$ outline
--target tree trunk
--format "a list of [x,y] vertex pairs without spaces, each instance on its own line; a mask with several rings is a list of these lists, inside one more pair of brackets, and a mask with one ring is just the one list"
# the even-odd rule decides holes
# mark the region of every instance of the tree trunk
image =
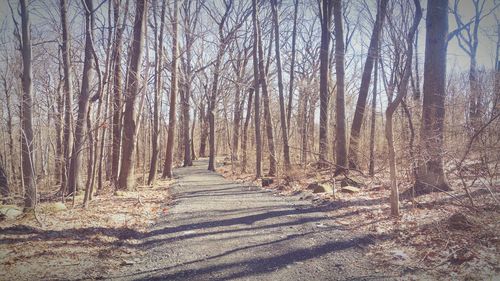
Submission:
[[37,203],[37,193],[35,181],[35,177],[33,147],[32,111],[32,54],[31,29],[26,0],[20,0],[21,12],[22,38],[21,42],[22,68],[22,87],[23,91],[21,107],[22,110],[21,137],[22,163],[23,179],[25,190],[24,200],[25,206],[25,210],[33,209]]
[[370,128],[370,148],[369,171],[369,175],[374,177],[375,169],[375,140],[376,118],[376,110],[377,94],[378,72],[378,60],[379,62],[378,53],[377,49],[377,56],[374,63],[374,77],[372,101],[372,112]]
[[72,129],[73,125],[73,91],[72,86],[73,86],[71,70],[70,49],[70,38],[67,20],[67,0],[61,0],[60,3],[61,18],[62,34],[62,54],[64,78],[64,98],[65,108],[64,117],[63,140],[64,149],[63,147],[64,160],[62,164],[62,169],[61,190],[63,197],[68,190],[67,181],[68,183],[69,168],[71,152],[73,148],[73,133]]
[[347,156],[347,137],[346,132],[345,109],[345,101],[344,97],[345,93],[345,84],[344,55],[345,51],[343,30],[342,21],[342,0],[335,0],[333,6],[335,35],[335,61],[337,86],[336,87],[336,142],[335,146],[336,152],[336,173],[344,172],[348,169]]
[[[0,195],[4,198],[3,200],[4,204],[8,203],[10,200],[9,201],[10,192],[8,180],[8,177],[3,167],[3,163],[0,162]],[[0,155],[0,159],[3,159],[2,155]]]
[[[214,75],[212,87],[209,100],[208,102],[209,106],[208,114],[209,120],[209,161],[208,170],[215,171],[215,113],[216,107],[218,86],[219,74],[221,66],[223,53],[224,49],[223,44],[221,41],[217,55],[214,68]],[[221,40],[221,38],[218,39]]]
[[291,166],[290,156],[289,149],[288,132],[287,125],[283,87],[283,80],[282,73],[280,48],[279,23],[278,13],[277,0],[272,0],[272,11],[274,24],[275,46],[276,64],[277,68],[278,80],[279,102],[280,106],[280,119],[282,135],[283,143],[283,151],[285,166],[286,170],[289,170]]
[[200,146],[199,153],[200,157],[206,157],[206,142],[208,135],[208,113],[206,113],[207,110],[208,111],[208,103],[206,112],[203,103],[200,107],[200,125],[201,129],[200,138]]
[[367,57],[365,63],[357,102],[351,129],[349,152],[349,165],[355,168],[359,166],[358,159],[359,141],[366,103],[374,61],[376,55],[376,51],[386,12],[388,0],[381,0],[380,5],[378,8],[376,19],[370,41]]
[[[153,123],[151,144],[152,150],[148,179],[148,185],[154,184],[157,170],[157,166],[159,151],[158,145],[160,129],[160,122],[161,102],[163,81],[162,80],[163,56],[163,37],[166,6],[165,0],[162,5],[160,20],[159,34],[156,39],[156,49],[155,56],[156,54],[155,67],[155,88],[153,110]],[[155,34],[159,26],[155,25]],[[156,24],[156,14],[154,14],[154,19]],[[156,3],[154,7],[156,8]]]
[[183,117],[182,120],[183,122],[182,135],[184,147],[184,160],[183,167],[193,166],[191,154],[191,149],[190,142],[191,144],[190,133],[190,110],[191,88],[192,75],[191,62],[191,46],[192,44],[190,36],[186,32],[186,70],[184,82],[184,89],[182,97],[181,95],[182,103],[182,113]]
[[262,168],[261,164],[262,160],[262,142],[260,124],[260,103],[259,86],[260,82],[259,73],[259,61],[258,56],[259,46],[259,42],[258,38],[260,37],[259,32],[257,14],[258,16],[258,11],[257,0],[252,0],[252,12],[253,34],[253,67],[254,77],[253,85],[255,97],[254,103],[255,111],[254,117],[255,125],[255,135],[256,157],[256,178],[260,178],[262,175]]
[[426,24],[427,29],[426,36],[424,71],[423,102],[422,123],[420,136],[424,159],[420,165],[415,186],[415,194],[423,194],[435,191],[444,191],[451,190],[444,172],[443,155],[444,151],[443,144],[444,122],[445,110],[446,64],[448,25],[448,0],[436,0],[428,2]]
[[242,168],[242,173],[246,173],[247,164],[248,158],[247,152],[248,134],[248,129],[250,122],[252,110],[252,105],[254,88],[250,88],[249,91],[248,101],[247,105],[247,109],[244,126],[243,130],[242,151],[243,154],[242,159],[242,163],[241,170]]
[[[262,93],[264,108],[264,116],[266,128],[266,133],[269,152],[269,162],[270,160],[268,176],[274,176],[276,173],[276,157],[274,141],[272,119],[270,112],[270,99],[269,97],[267,80],[265,67],[264,64],[264,54],[262,44],[261,35],[258,38],[259,64],[260,83],[262,88]],[[259,31],[259,35],[261,34],[260,29],[259,22],[257,19],[257,24]]]
[[319,164],[322,168],[326,165],[328,150],[327,138],[328,134],[328,115],[329,93],[329,50],[332,16],[333,0],[322,0],[320,6],[321,32],[320,61],[320,112],[319,147]]
[[294,14],[293,21],[292,40],[291,53],[290,72],[289,93],[288,97],[287,124],[287,129],[290,130],[291,115],[292,111],[292,107],[294,87],[295,68],[296,54],[296,48],[297,26],[297,16],[298,12],[299,0],[294,0]]
[[120,0],[115,0],[114,11],[113,9],[114,23],[117,28],[115,39],[113,43],[114,78],[113,79],[113,107],[112,130],[112,148],[111,181],[118,188],[118,177],[120,170],[121,147],[122,133],[122,69],[121,71],[122,63],[122,39],[128,12],[128,0],[125,5],[125,10],[122,23],[120,27],[118,27],[120,12]]
[[15,152],[14,147],[14,142],[12,118],[11,99],[11,94],[7,84],[7,80],[5,76],[2,77],[3,82],[6,99],[7,122],[7,132],[9,136],[9,143],[8,143],[10,158],[10,184],[15,186],[17,177],[16,176]]
[[136,3],[136,12],[133,30],[133,39],[130,52],[131,56],[127,84],[127,95],[125,101],[125,107],[123,121],[127,125],[123,127],[122,146],[121,156],[122,156],[118,181],[118,188],[125,190],[131,189],[135,185],[134,174],[134,167],[135,161],[134,157],[136,136],[138,123],[137,122],[135,107],[135,102],[140,90],[140,71],[142,55],[142,50],[146,25],[145,26],[147,11],[147,0],[138,0]]
[[177,35],[178,31],[178,0],[174,0],[174,16],[172,24],[173,35],[172,42],[172,65],[171,88],[169,110],[169,123],[167,140],[166,153],[164,168],[162,176],[164,178],[172,178],[173,150],[175,133],[176,117],[176,105],[178,80],[177,73],[178,51]]

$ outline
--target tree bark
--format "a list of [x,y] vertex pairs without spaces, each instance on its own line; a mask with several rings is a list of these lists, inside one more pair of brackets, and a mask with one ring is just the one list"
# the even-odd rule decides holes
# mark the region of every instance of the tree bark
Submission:
[[290,130],[291,115],[292,111],[292,107],[294,87],[295,70],[296,54],[296,49],[297,27],[297,16],[298,12],[299,0],[294,0],[294,15],[293,19],[292,40],[291,52],[290,73],[290,78],[289,87],[287,111],[287,129]]
[[177,75],[178,55],[178,11],[178,0],[174,0],[174,16],[172,24],[173,35],[172,42],[172,65],[171,88],[169,110],[169,123],[167,140],[166,153],[164,168],[162,176],[164,178],[172,178],[173,150],[175,133],[176,119],[176,106],[178,79]]
[[252,0],[252,12],[253,34],[253,71],[254,77],[253,86],[255,98],[254,102],[255,112],[254,116],[255,128],[255,136],[256,158],[256,178],[260,178],[262,175],[262,142],[260,125],[260,102],[259,87],[260,83],[259,72],[259,61],[258,56],[259,42],[258,38],[260,37],[259,32],[257,14],[258,16],[258,11],[257,0]]
[[[10,190],[9,188],[8,177],[3,167],[3,163],[0,162],[0,194],[3,198],[3,200],[4,204],[9,202]],[[2,155],[0,155],[0,159],[3,159]]]
[[274,25],[275,47],[276,62],[278,79],[279,102],[280,106],[280,119],[282,135],[283,144],[283,148],[284,162],[286,170],[289,170],[291,166],[289,147],[288,133],[284,95],[282,71],[281,60],[279,28],[278,7],[277,0],[272,0],[272,10]]
[[446,64],[448,26],[448,0],[435,0],[428,2],[427,8],[426,29],[427,27],[425,54],[424,71],[423,100],[422,125],[420,135],[421,147],[424,158],[420,164],[418,171],[415,187],[415,194],[423,194],[436,191],[444,191],[451,190],[444,172],[443,155],[444,151],[443,142],[445,108]]
[[22,157],[22,164],[23,178],[25,190],[24,200],[25,206],[25,211],[32,209],[37,205],[37,193],[35,179],[33,144],[32,111],[32,85],[32,54],[31,29],[26,0],[20,0],[21,12],[21,24],[22,28],[21,41],[22,69],[22,90],[23,88],[22,103],[21,143]]
[[370,41],[367,57],[365,63],[357,102],[351,129],[349,152],[349,166],[355,168],[359,166],[358,160],[359,140],[364,114],[366,103],[374,61],[376,55],[376,51],[386,12],[388,0],[381,0],[378,9],[376,19]]
[[254,88],[250,88],[249,91],[247,107],[246,115],[244,125],[242,136],[242,154],[243,152],[242,161],[242,166],[241,164],[242,173],[246,173],[247,164],[248,158],[247,152],[248,134],[248,129],[250,122],[252,110],[252,105]]
[[376,104],[377,100],[378,68],[378,64],[379,60],[378,53],[377,49],[377,56],[374,63],[374,78],[372,100],[371,109],[372,111],[370,129],[370,148],[369,171],[369,175],[374,177],[375,171],[375,140],[376,118]]
[[[162,81],[163,58],[163,38],[166,6],[166,2],[163,1],[161,10],[159,32],[155,42],[156,46],[155,75],[155,88],[153,110],[153,118],[152,137],[151,141],[152,151],[149,171],[148,180],[148,185],[154,184],[157,171],[157,166],[159,151],[158,145],[160,129],[160,121],[161,103],[163,80]],[[155,34],[159,26],[155,25]],[[157,22],[155,13],[154,17],[155,23]]]
[[345,50],[342,19],[342,0],[335,0],[333,6],[334,19],[335,37],[335,52],[336,84],[336,142],[335,146],[336,152],[336,174],[347,171],[348,166],[347,159],[347,137],[346,132],[345,109],[345,77],[344,62]]
[[323,168],[326,164],[328,153],[328,146],[327,142],[328,130],[328,115],[329,93],[329,50],[331,27],[332,24],[333,0],[322,0],[320,6],[321,32],[320,61],[320,114],[319,145],[319,166]]
[[125,101],[125,109],[123,115],[123,122],[128,125],[123,127],[122,146],[121,156],[122,156],[118,181],[118,189],[129,190],[135,185],[134,173],[136,141],[138,121],[136,116],[135,103],[140,91],[140,72],[146,20],[147,10],[147,0],[138,0],[136,3],[136,12],[133,29],[133,39],[130,52],[131,56],[127,84],[127,95]]
[[120,6],[121,0],[113,0],[115,1],[113,13],[114,19],[114,23],[117,28],[115,39],[113,43],[114,78],[113,79],[113,106],[112,129],[112,150],[111,181],[117,188],[118,184],[118,177],[120,170],[121,147],[122,133],[122,77],[122,41],[125,24],[128,12],[128,0],[125,5],[125,10],[122,23],[120,27],[118,27],[120,14]]
[[61,20],[62,32],[62,54],[64,78],[64,102],[65,106],[64,111],[63,140],[63,151],[64,159],[62,165],[61,191],[63,195],[67,192],[67,183],[70,158],[73,145],[73,133],[72,129],[73,125],[73,91],[72,86],[73,86],[71,70],[70,49],[70,38],[69,29],[67,21],[67,0],[61,0],[60,3]]
[[[262,95],[264,108],[264,116],[266,128],[266,133],[269,152],[269,169],[268,176],[273,176],[277,173],[276,166],[276,155],[274,141],[272,119],[270,112],[270,101],[265,67],[264,64],[264,54],[262,44],[261,35],[258,38],[259,64],[259,68],[260,82],[262,91]],[[257,26],[259,30],[259,35],[261,34],[260,29],[259,22],[257,18]]]

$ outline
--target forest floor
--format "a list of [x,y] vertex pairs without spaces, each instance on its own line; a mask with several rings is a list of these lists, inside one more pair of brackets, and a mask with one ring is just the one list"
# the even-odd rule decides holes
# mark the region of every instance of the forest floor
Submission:
[[[206,170],[207,160],[198,160],[193,167],[175,169],[173,182],[158,182],[156,187],[116,195],[105,193],[95,198],[87,209],[63,207],[53,203],[42,203],[38,212],[38,221],[31,215],[16,219],[0,221],[0,280],[59,280],[63,279],[164,280],[401,280],[442,279],[492,280],[500,276],[499,257],[499,211],[495,204],[481,204],[481,210],[472,211],[447,200],[442,194],[425,196],[411,202],[403,201],[401,218],[393,219],[388,216],[388,190],[378,185],[362,187],[357,193],[314,194],[306,187],[321,177],[306,174],[293,180],[276,178],[271,186],[263,188],[248,175],[232,175],[227,165],[218,170],[228,178]],[[476,202],[490,202],[486,195],[476,197]]]

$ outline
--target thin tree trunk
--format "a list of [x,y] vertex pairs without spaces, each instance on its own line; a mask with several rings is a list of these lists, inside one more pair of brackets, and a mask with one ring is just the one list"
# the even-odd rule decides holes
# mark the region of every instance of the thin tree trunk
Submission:
[[364,67],[359,93],[351,129],[349,152],[349,165],[355,168],[359,166],[358,159],[359,141],[366,103],[374,61],[376,54],[377,47],[385,16],[386,13],[388,0],[381,0],[380,5],[378,8],[376,19],[372,33],[367,56]]
[[245,120],[242,137],[243,138],[242,143],[242,154],[243,152],[242,161],[242,173],[246,173],[247,164],[248,158],[247,152],[248,134],[248,129],[250,122],[252,110],[252,105],[254,88],[250,88],[249,90],[249,94],[247,106],[247,110]]
[[262,175],[262,144],[260,124],[260,103],[259,86],[260,82],[259,73],[259,61],[258,56],[259,46],[259,42],[258,38],[260,37],[259,32],[257,14],[258,16],[258,11],[257,0],[252,0],[252,11],[253,33],[253,64],[254,80],[253,85],[255,97],[255,112],[254,116],[255,126],[255,135],[256,157],[256,178],[260,178]]
[[291,115],[292,111],[292,107],[294,87],[295,68],[296,56],[296,49],[297,27],[297,16],[298,12],[299,0],[294,0],[294,15],[293,19],[292,42],[291,55],[290,74],[289,91],[288,95],[287,118],[287,129],[290,130]]
[[[268,175],[273,177],[276,173],[276,157],[273,132],[272,118],[270,112],[270,100],[268,91],[268,87],[266,73],[264,65],[264,54],[263,50],[261,36],[258,37],[259,65],[260,82],[262,89],[262,93],[264,108],[264,118],[265,120],[267,141],[269,152],[269,170]],[[259,30],[260,35],[260,30],[259,21],[257,23]]]
[[347,140],[345,114],[345,101],[344,97],[345,93],[345,82],[344,58],[345,51],[343,30],[342,21],[342,0],[335,0],[333,5],[335,36],[335,56],[336,78],[337,82],[336,89],[336,142],[335,146],[336,152],[336,173],[344,172],[348,169],[347,150]]
[[[157,167],[159,151],[158,145],[160,129],[160,118],[161,106],[162,88],[163,84],[162,80],[163,58],[163,37],[166,6],[166,1],[163,0],[160,18],[160,23],[159,34],[156,39],[155,43],[156,47],[155,74],[155,88],[153,110],[153,123],[151,144],[152,146],[152,151],[148,179],[148,185],[154,184],[157,171]],[[156,24],[156,14],[154,14],[154,19]],[[157,27],[155,24],[155,34],[157,31]],[[155,10],[157,4],[155,4]]]
[[285,107],[283,84],[282,70],[281,63],[280,44],[278,10],[277,4],[277,0],[272,0],[272,11],[274,24],[275,46],[276,63],[277,67],[278,81],[279,101],[280,107],[280,119],[283,143],[283,151],[285,166],[286,170],[289,170],[291,165],[289,148],[288,133],[286,116]]
[[319,166],[325,166],[328,154],[328,146],[327,142],[328,130],[328,115],[329,93],[329,49],[331,28],[332,10],[333,0],[322,0],[320,6],[321,32],[320,61],[320,114],[319,145]]
[[178,49],[177,37],[178,31],[178,0],[174,0],[174,16],[172,24],[173,35],[172,42],[172,67],[171,88],[169,110],[169,123],[167,141],[166,151],[166,155],[162,177],[165,178],[172,178],[173,149],[174,143],[176,119],[176,106],[178,78],[177,75]]
[[370,128],[370,148],[369,171],[369,175],[374,177],[375,171],[375,140],[376,118],[376,110],[377,94],[378,72],[378,60],[379,62],[378,53],[377,49],[377,58],[375,58],[374,69],[374,77],[372,101],[371,108],[372,112]]
[[11,94],[7,85],[7,80],[5,76],[2,76],[3,83],[6,99],[7,122],[7,132],[9,136],[8,146],[9,150],[10,158],[10,184],[15,186],[17,177],[16,176],[16,170],[14,145],[13,128],[12,119],[11,98]]
[[112,150],[111,173],[111,181],[115,186],[115,188],[119,186],[117,182],[120,170],[121,147],[122,133],[122,90],[123,92],[122,85],[122,39],[128,12],[128,0],[126,1],[123,22],[119,28],[120,6],[121,0],[113,0],[115,1],[113,13],[114,17],[114,23],[117,28],[115,39],[113,43],[114,78],[113,79],[113,107],[112,130]]
[[135,143],[137,132],[137,126],[138,126],[135,107],[135,102],[140,90],[140,71],[144,38],[146,17],[147,15],[147,0],[138,0],[136,3],[136,12],[133,31],[133,39],[130,54],[131,54],[130,65],[127,82],[127,96],[125,100],[125,107],[123,119],[124,124],[128,124],[123,129],[120,172],[118,180],[118,188],[126,190],[130,189],[135,185],[134,172],[134,165],[135,163],[134,154],[136,147]]
[[67,186],[68,172],[70,161],[71,152],[73,148],[73,133],[72,129],[73,125],[73,91],[72,87],[73,85],[71,72],[70,49],[70,38],[67,20],[67,0],[61,0],[60,3],[62,34],[62,55],[63,61],[64,83],[64,98],[65,108],[64,117],[63,140],[64,149],[63,147],[64,160],[62,164],[62,168],[61,191],[63,198],[68,189]]

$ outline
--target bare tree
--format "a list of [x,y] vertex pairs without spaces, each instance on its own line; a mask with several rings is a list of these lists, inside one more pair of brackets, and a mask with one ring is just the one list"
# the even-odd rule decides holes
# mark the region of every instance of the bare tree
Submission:
[[414,19],[406,38],[406,51],[402,77],[400,82],[397,96],[393,100],[389,99],[389,103],[386,110],[386,118],[385,133],[389,150],[389,162],[391,185],[391,213],[394,217],[399,215],[399,192],[397,183],[396,166],[396,158],[394,144],[393,121],[393,115],[399,105],[403,100],[407,94],[407,91],[411,72],[413,55],[413,49],[416,31],[422,17],[422,12],[419,0],[414,0],[415,8],[415,12]]
[[169,109],[169,121],[167,141],[166,154],[165,162],[162,177],[165,178],[172,178],[173,149],[176,120],[176,106],[178,79],[177,75],[178,61],[178,0],[174,0],[173,16],[172,27],[173,36],[172,41],[172,67],[170,100]]
[[252,55],[253,59],[253,75],[254,80],[253,84],[254,98],[254,104],[255,112],[254,116],[255,128],[255,136],[256,158],[256,178],[260,178],[262,175],[262,168],[261,164],[262,160],[262,144],[260,124],[260,101],[259,88],[260,84],[259,67],[259,57],[258,53],[259,49],[259,42],[258,38],[260,37],[259,33],[258,22],[258,11],[257,0],[252,0],[252,12],[253,34],[253,51]]
[[346,122],[345,120],[345,68],[344,64],[345,56],[345,50],[343,29],[342,22],[342,0],[335,0],[333,5],[335,40],[335,58],[336,80],[336,146],[335,144],[336,152],[336,173],[344,172],[348,169],[347,148]]
[[275,148],[274,141],[273,128],[271,115],[270,110],[270,101],[268,88],[268,84],[266,75],[267,71],[264,65],[264,54],[261,36],[260,25],[257,17],[257,26],[259,29],[258,45],[259,61],[259,73],[260,83],[262,91],[262,96],[264,108],[264,119],[266,130],[267,141],[269,152],[269,167],[268,176],[274,176],[277,171],[276,165],[277,165]]
[[358,167],[358,158],[359,140],[368,93],[374,61],[376,57],[376,52],[380,35],[382,29],[387,7],[388,0],[381,0],[378,9],[370,41],[368,52],[363,71],[361,83],[355,112],[351,128],[350,142],[349,147],[349,165],[352,167]]
[[133,38],[130,52],[131,56],[127,84],[127,93],[125,101],[125,107],[123,119],[124,124],[128,124],[123,129],[121,158],[120,172],[118,180],[118,189],[130,189],[135,185],[134,172],[134,168],[135,162],[134,155],[136,143],[137,128],[138,124],[136,114],[135,103],[140,91],[140,70],[144,38],[147,9],[147,0],[138,0],[136,3],[136,13],[134,23]]
[[21,31],[20,40],[20,48],[22,59],[22,73],[21,77],[23,90],[21,107],[22,111],[21,116],[21,131],[22,169],[23,175],[23,179],[25,190],[24,200],[25,206],[25,211],[32,209],[37,205],[37,193],[35,179],[33,144],[32,108],[32,90],[33,86],[32,75],[32,54],[31,27],[29,17],[29,12],[27,8],[27,4],[25,0],[20,0]]
[[469,22],[464,23],[458,11],[460,0],[454,0],[453,13],[457,26],[457,31],[452,35],[456,35],[459,47],[468,55],[470,60],[469,69],[469,88],[470,90],[468,102],[470,135],[474,135],[477,129],[482,126],[482,117],[485,113],[484,102],[484,98],[480,89],[477,65],[477,52],[479,44],[479,33],[480,23],[483,18],[499,7],[495,2],[495,6],[491,11],[487,12],[485,10],[485,4],[490,1],[482,0],[472,0],[473,8],[473,17]]
[[[158,29],[157,18],[156,13],[153,15],[155,24],[155,32],[156,36],[155,41],[156,50],[155,55],[155,89],[153,105],[153,123],[151,145],[152,145],[151,158],[148,179],[148,185],[153,184],[156,176],[159,150],[158,147],[160,128],[160,121],[161,103],[163,80],[162,81],[163,58],[163,43],[165,19],[166,1],[163,1],[160,16],[159,34]],[[158,1],[156,1],[154,7],[156,11]]]
[[272,0],[272,11],[273,17],[274,33],[275,51],[278,80],[279,103],[280,105],[280,121],[282,134],[283,144],[283,154],[284,158],[285,166],[287,170],[291,167],[289,145],[287,124],[286,115],[286,111],[285,107],[282,71],[281,60],[281,53],[279,24],[278,9],[278,5],[277,0]]
[[329,50],[331,27],[332,24],[333,0],[322,0],[319,5],[321,28],[320,66],[320,118],[319,141],[319,166],[325,166],[328,154],[328,146],[327,142],[328,130],[328,115],[329,93]]
[[64,106],[65,104],[64,113],[63,138],[63,150],[64,160],[62,164],[62,175],[61,184],[62,194],[66,193],[67,187],[68,170],[70,161],[70,157],[73,145],[73,136],[72,132],[73,116],[73,85],[71,69],[70,50],[70,35],[67,20],[67,0],[61,0],[60,3],[61,23],[62,33],[62,54],[64,78]]
[[120,165],[122,130],[122,86],[122,50],[123,36],[128,10],[128,0],[126,1],[123,16],[122,23],[119,27],[121,0],[114,0],[113,10],[114,24],[117,30],[116,33],[112,48],[114,69],[113,86],[113,99],[112,136],[112,148],[111,181],[116,186],[118,186],[117,180],[118,180]]
[[428,2],[426,24],[427,25],[424,70],[423,101],[422,123],[420,135],[420,139],[423,158],[419,166],[414,192],[417,194],[422,194],[434,191],[445,191],[450,190],[444,171],[443,157],[444,149],[443,145],[444,131],[445,102],[447,41],[448,31],[448,0],[436,0]]

